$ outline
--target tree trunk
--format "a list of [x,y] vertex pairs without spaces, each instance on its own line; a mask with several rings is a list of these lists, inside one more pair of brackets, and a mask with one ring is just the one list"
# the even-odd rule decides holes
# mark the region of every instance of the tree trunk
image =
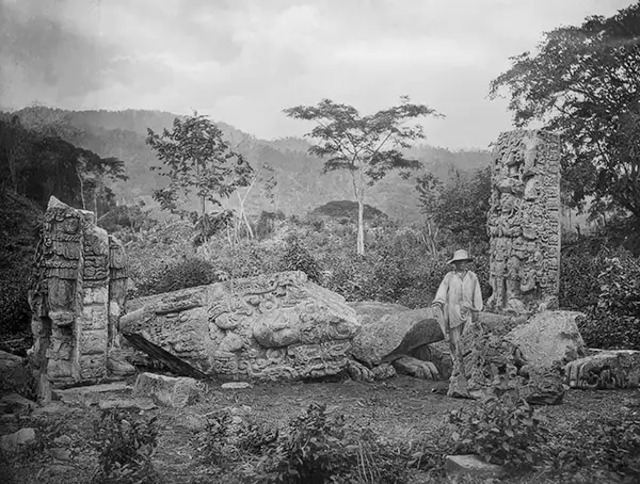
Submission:
[[358,202],[358,221],[357,244],[357,255],[365,255],[364,238],[364,230],[363,219],[364,205],[363,201],[359,199]]

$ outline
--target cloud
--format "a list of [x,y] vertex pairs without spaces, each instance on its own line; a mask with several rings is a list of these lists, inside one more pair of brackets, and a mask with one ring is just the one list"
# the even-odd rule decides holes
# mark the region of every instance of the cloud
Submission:
[[449,0],[177,0],[0,0],[0,105],[18,108],[36,101],[71,109],[105,108],[110,109],[133,108],[160,109],[184,114],[194,108],[264,138],[301,134],[307,126],[282,115],[282,109],[299,104],[314,104],[324,97],[355,105],[363,112],[373,112],[397,102],[400,95],[405,94],[448,115],[445,120],[425,120],[429,142],[449,147],[484,146],[501,130],[510,129],[506,102],[485,100],[490,81],[510,66],[508,57],[534,48],[544,32],[563,24],[579,24],[587,14],[611,14],[629,4],[630,0]]

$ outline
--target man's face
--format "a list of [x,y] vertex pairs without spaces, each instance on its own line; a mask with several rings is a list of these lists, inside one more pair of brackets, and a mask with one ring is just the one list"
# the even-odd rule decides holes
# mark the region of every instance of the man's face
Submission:
[[467,261],[455,261],[454,263],[456,271],[462,271],[466,270],[467,265]]

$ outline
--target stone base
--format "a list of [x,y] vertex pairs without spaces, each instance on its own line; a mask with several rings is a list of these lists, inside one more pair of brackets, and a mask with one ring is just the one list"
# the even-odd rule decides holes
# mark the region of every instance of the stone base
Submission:
[[198,396],[202,391],[202,385],[194,379],[186,377],[171,377],[149,373],[141,373],[137,378],[135,383],[133,392],[134,396],[143,396],[150,397],[159,404],[175,408],[183,408],[195,402]]

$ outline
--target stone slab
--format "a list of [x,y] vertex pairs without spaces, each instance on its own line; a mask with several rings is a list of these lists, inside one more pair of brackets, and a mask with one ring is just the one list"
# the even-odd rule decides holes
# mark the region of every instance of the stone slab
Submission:
[[498,478],[504,475],[505,471],[503,467],[485,462],[479,455],[471,454],[466,455],[454,455],[446,456],[444,468],[448,476],[459,475],[463,475],[475,478],[485,479],[490,478]]

